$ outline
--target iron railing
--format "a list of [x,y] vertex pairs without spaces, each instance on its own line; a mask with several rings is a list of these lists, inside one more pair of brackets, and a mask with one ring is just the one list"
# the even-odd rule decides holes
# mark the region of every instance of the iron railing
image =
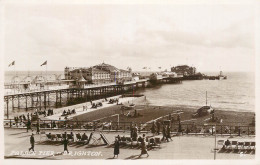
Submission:
[[[130,131],[131,125],[135,124],[137,127],[139,132],[151,132],[153,125],[152,123],[143,123],[121,122],[111,122],[89,121],[82,121],[60,120],[38,120],[40,129],[60,129],[64,130],[64,129],[88,131],[102,130],[103,131]],[[224,135],[232,135],[237,136],[248,135],[255,135],[255,126],[243,125],[237,125],[239,126],[224,124],[215,125],[189,124],[183,124],[179,125],[178,123],[171,123],[171,131],[172,133],[191,134],[199,135],[200,134],[204,135],[206,134],[211,135],[215,134]],[[4,119],[4,127],[15,128],[27,128],[27,121],[19,121],[17,122],[13,119]],[[30,123],[32,127],[36,128],[37,124],[37,120]],[[160,133],[162,130],[162,124],[159,131]],[[156,133],[158,128],[155,128]]]

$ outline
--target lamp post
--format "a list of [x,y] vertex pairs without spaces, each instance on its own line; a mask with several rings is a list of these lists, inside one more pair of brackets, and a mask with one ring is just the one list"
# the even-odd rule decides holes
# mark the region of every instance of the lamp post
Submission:
[[214,154],[214,161],[216,158],[216,151],[218,150],[216,146],[216,123],[215,126],[215,141]]

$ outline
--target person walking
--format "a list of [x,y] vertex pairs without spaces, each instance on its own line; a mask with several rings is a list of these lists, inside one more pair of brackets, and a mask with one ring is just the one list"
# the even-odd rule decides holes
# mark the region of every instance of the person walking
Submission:
[[163,129],[162,133],[163,133],[162,141],[164,141],[165,138],[167,142],[169,141],[166,133],[166,127],[167,126],[163,125]]
[[156,130],[155,126],[156,128],[155,123],[153,120],[151,131],[153,135],[156,131],[155,128]]
[[40,132],[40,126],[39,121],[38,119],[36,126],[36,133],[39,134]]
[[116,137],[114,145],[114,157],[113,157],[114,159],[116,155],[117,157],[118,158],[119,153],[119,149],[120,145],[118,140]]
[[66,136],[63,141],[64,147],[64,149],[63,154],[66,150],[67,153],[69,153],[68,148],[68,144],[69,142]]
[[29,121],[30,117],[29,112],[27,115],[27,118]]
[[33,131],[31,127],[31,122],[28,118],[27,125],[27,133],[30,128],[32,131]]
[[31,149],[34,153],[34,146],[35,142],[34,137],[34,135],[33,132],[30,138],[30,142],[31,146],[29,149],[29,152]]
[[167,140],[168,138],[171,139],[172,142],[171,133],[171,128],[168,124],[167,127]]
[[141,142],[141,154],[139,155],[139,159],[142,155],[147,154],[147,157],[149,157],[149,154],[148,154],[146,146],[144,140]]
[[157,124],[157,133],[159,136],[160,132],[160,122],[158,120],[156,124]]

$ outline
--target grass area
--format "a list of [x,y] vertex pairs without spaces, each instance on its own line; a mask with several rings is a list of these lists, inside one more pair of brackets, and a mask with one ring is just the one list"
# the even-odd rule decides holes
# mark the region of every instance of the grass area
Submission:
[[[121,114],[120,106],[114,109],[102,110],[102,109],[84,114],[76,117],[72,120],[87,121],[91,121],[100,119],[101,122],[110,122],[108,121],[117,122],[118,118],[116,117],[118,116],[108,117],[115,114],[120,114],[120,122],[125,122],[144,123],[158,118],[162,116],[167,116],[163,119],[168,119],[168,114],[172,113],[171,117],[172,116],[176,122],[177,118],[177,112],[181,111],[184,112],[180,114],[181,120],[183,123],[208,124],[216,124],[212,122],[204,121],[210,117],[210,115],[204,116],[205,117],[193,118],[192,115],[195,111],[196,112],[199,107],[180,107],[178,106],[174,107],[160,106],[136,107],[137,111],[141,116],[134,117],[134,110],[124,111],[124,114]],[[236,126],[240,124],[242,126],[247,126],[251,123],[254,116],[254,112],[246,112],[224,111],[215,109],[215,117],[224,120],[221,124],[226,125],[231,125]],[[131,117],[127,117],[126,114],[130,111]]]

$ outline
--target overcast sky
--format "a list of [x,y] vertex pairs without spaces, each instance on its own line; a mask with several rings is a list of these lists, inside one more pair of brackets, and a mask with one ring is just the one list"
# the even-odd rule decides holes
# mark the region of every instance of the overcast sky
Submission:
[[16,62],[16,70],[45,70],[45,67],[39,67],[46,60],[48,60],[48,70],[63,70],[65,66],[90,66],[104,62],[114,65],[119,68],[125,69],[129,66],[134,70],[142,70],[143,67],[151,67],[151,70],[158,70],[158,66],[167,69],[174,65],[185,64],[196,66],[198,71],[219,71],[220,69],[224,71],[254,71],[254,33],[255,29],[254,22],[254,6],[246,5],[81,5],[68,5],[60,4],[56,5],[8,4],[5,9],[5,70],[12,70],[12,67],[8,68],[8,64],[15,60]]

